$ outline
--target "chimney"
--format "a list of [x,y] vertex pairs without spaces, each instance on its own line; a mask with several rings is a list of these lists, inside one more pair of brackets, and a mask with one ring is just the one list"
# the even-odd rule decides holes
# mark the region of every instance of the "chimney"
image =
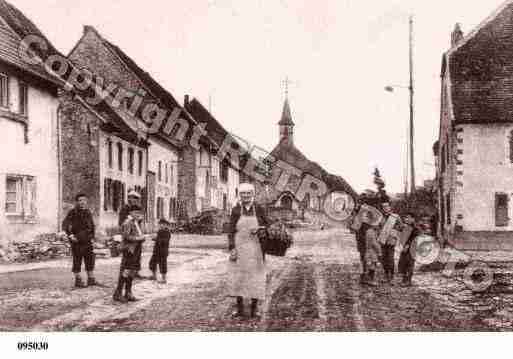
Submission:
[[461,29],[461,27],[459,23],[456,23],[456,24],[451,36],[451,47],[454,47],[458,45],[462,39],[463,39],[464,35]]
[[189,101],[189,96],[190,95],[186,94],[184,96],[184,107],[188,107]]

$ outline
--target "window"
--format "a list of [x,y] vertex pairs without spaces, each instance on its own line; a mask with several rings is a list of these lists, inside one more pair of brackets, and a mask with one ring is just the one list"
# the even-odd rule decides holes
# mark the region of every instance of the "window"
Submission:
[[220,164],[220,177],[221,181],[226,182],[228,181],[228,175],[230,159],[229,154],[227,154],[226,158],[221,161]]
[[164,200],[162,197],[158,197],[157,200],[157,219],[160,219],[164,217]]
[[15,215],[28,217],[36,215],[36,182],[34,177],[26,176],[12,176],[8,175],[6,179],[6,190],[5,213],[8,215]]
[[166,162],[165,167],[165,182],[168,183],[169,183],[169,176],[168,169],[168,165]]
[[495,218],[496,226],[501,227],[508,226],[509,222],[508,211],[509,213],[509,199],[507,193],[495,193]]
[[161,182],[162,180],[162,162],[160,161],[158,161],[158,181]]
[[141,176],[142,176],[143,172],[143,152],[139,150],[138,153],[138,175]]
[[109,168],[113,168],[113,150],[112,141],[109,139],[108,138],[107,144],[107,148],[108,166]]
[[122,171],[123,169],[123,147],[121,143],[119,143],[117,144],[118,150],[118,167],[119,171]]
[[6,108],[10,107],[9,106],[9,80],[8,76],[4,74],[0,74],[0,106]]
[[133,148],[129,148],[128,151],[128,170],[130,174],[133,174],[134,172],[134,150]]
[[28,115],[28,87],[26,83],[20,82],[19,85],[19,113],[23,115]]
[[173,183],[174,179],[174,167],[171,163],[170,165],[170,184],[173,185],[174,181]]

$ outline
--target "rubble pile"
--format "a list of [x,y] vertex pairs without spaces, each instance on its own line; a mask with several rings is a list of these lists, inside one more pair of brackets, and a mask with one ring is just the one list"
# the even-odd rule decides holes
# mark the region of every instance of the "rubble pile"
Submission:
[[65,257],[70,255],[70,246],[68,240],[59,236],[56,234],[43,234],[38,236],[32,241],[26,241],[22,242],[12,241],[10,245],[11,251],[16,253],[15,258],[11,259],[11,261],[22,262],[39,261],[49,259],[53,259]]

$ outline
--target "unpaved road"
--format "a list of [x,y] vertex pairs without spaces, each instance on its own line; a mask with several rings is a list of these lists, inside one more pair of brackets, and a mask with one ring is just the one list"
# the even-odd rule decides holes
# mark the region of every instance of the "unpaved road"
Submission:
[[[109,287],[71,290],[69,268],[51,268],[0,274],[0,330],[87,331],[360,331],[499,330],[512,328],[509,317],[497,319],[497,313],[504,313],[499,304],[494,306],[456,286],[458,282],[434,272],[417,272],[414,279],[415,286],[410,288],[382,284],[377,288],[362,287],[358,283],[358,259],[353,236],[340,230],[296,233],[294,245],[285,258],[267,257],[268,275],[267,298],[261,305],[261,320],[234,320],[230,314],[235,310],[233,299],[226,296],[226,274],[227,254],[222,250],[209,247],[174,248],[169,258],[169,284],[161,285],[148,281],[136,281],[135,294],[142,300],[129,304],[114,304],[111,296],[117,273],[118,259],[98,262],[98,278]],[[511,294],[501,294],[501,305],[511,300]]]

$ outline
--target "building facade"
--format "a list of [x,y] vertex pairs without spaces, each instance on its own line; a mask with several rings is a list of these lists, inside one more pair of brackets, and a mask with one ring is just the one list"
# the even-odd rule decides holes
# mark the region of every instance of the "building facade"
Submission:
[[228,134],[226,130],[200,102],[196,98],[189,101],[187,95],[184,103],[184,107],[198,123],[204,123],[207,135],[200,143],[200,148],[196,151],[195,166],[195,179],[196,207],[198,211],[202,211],[212,209],[217,209],[229,212],[236,203],[238,196],[238,188],[240,181],[240,172],[226,159],[222,160],[217,157],[217,152]]
[[19,55],[18,50],[21,41],[28,33],[43,36],[36,26],[18,10],[3,0],[0,3],[0,76],[0,127],[3,138],[0,142],[0,214],[0,240],[29,240],[42,233],[52,233],[58,229],[60,219],[59,202],[59,143],[57,114],[59,105],[58,96],[58,82],[50,77],[42,67],[26,64]]
[[[83,35],[69,55],[69,59],[79,67],[88,69],[95,74],[102,77],[106,82],[117,84],[124,89],[133,93],[144,93],[144,103],[152,102],[169,111],[181,107],[173,96],[159,85],[147,72],[142,69],[118,47],[105,39],[92,26],[85,26]],[[183,142],[177,141],[165,135],[160,130],[156,133],[148,135],[147,139],[149,144],[147,160],[147,177],[145,182],[147,187],[146,206],[148,223],[156,224],[160,218],[174,220],[189,207],[191,212],[195,211],[192,205],[188,205],[179,199],[180,195],[187,197],[187,179],[179,180],[179,176],[186,176],[190,174],[184,172],[180,164],[181,159],[191,157],[190,153],[183,154],[184,151],[190,151]],[[179,190],[181,183],[186,186]],[[192,124],[192,119],[187,118],[188,121]],[[129,107],[128,103],[122,105]]]
[[99,236],[116,232],[118,225],[118,215],[121,208],[127,201],[127,194],[129,190],[135,190],[140,193],[144,200],[147,196],[146,184],[147,174],[148,142],[132,131],[114,111],[97,111],[83,100],[63,91],[60,95],[60,104],[59,119],[61,127],[62,159],[61,177],[62,181],[62,212],[67,212],[74,206],[76,194],[80,193],[88,195],[89,206],[94,218]]
[[506,235],[513,230],[513,209],[511,205],[513,190],[513,107],[511,100],[513,93],[513,84],[510,79],[513,74],[513,3],[508,1],[465,37],[458,24],[451,35],[451,48],[443,56],[441,76],[441,107],[439,137],[434,147],[436,152],[439,223],[439,233],[447,240],[463,240],[491,234]]

